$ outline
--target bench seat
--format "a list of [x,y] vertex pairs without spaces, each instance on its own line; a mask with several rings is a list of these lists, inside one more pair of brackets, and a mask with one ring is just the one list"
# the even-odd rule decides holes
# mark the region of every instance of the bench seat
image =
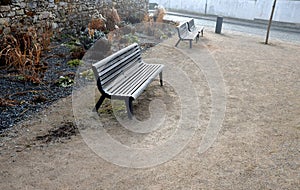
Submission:
[[125,73],[116,78],[115,81],[107,85],[103,86],[103,88],[106,92],[108,95],[120,98],[125,97],[125,98],[130,97],[134,99],[136,99],[143,91],[152,80],[161,73],[163,66],[164,65],[156,64],[151,64],[143,63],[132,68]]

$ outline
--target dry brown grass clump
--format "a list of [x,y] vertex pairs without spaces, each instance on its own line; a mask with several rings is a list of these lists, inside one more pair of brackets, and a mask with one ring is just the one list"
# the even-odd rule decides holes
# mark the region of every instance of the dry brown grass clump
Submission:
[[121,19],[116,9],[114,8],[107,8],[103,10],[104,14],[104,16],[107,20],[106,24],[107,30],[112,31],[116,29],[116,25],[117,26],[120,24],[121,20]]
[[51,27],[49,26],[45,26],[40,34],[38,34],[39,39],[38,41],[41,45],[43,50],[49,50],[50,45],[52,36],[53,36],[53,31]]
[[15,106],[17,103],[17,101],[3,98],[0,97],[0,107]]
[[163,8],[158,8],[157,11],[157,17],[156,22],[163,22],[163,19],[166,13],[165,9]]
[[44,30],[39,34],[35,27],[29,27],[24,31],[16,27],[17,28],[12,28],[12,32],[9,34],[2,34],[0,40],[0,54],[1,66],[7,70],[14,71],[21,75],[24,80],[29,81],[35,83],[40,83],[45,71],[47,67],[46,63],[41,62],[41,56],[42,50],[47,49],[50,43],[50,39],[52,35],[52,31],[48,28]]
[[90,37],[94,38],[92,37],[94,37],[95,30],[104,31],[106,30],[106,25],[104,20],[100,18],[93,18],[88,25],[88,30]]
[[144,15],[143,22],[158,22],[163,23],[164,21],[164,19],[163,19],[166,14],[166,10],[163,8],[156,8],[156,9],[152,16],[151,16],[147,13]]
[[150,22],[151,20],[151,18],[147,12],[144,16],[143,20],[141,21],[144,22]]

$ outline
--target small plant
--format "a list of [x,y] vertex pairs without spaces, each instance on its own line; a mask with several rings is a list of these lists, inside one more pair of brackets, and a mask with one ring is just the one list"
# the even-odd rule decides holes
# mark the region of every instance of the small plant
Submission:
[[71,54],[71,58],[74,59],[82,59],[86,52],[85,48],[81,46],[74,46],[74,48],[70,50]]
[[67,66],[68,65],[72,67],[75,67],[80,65],[83,64],[83,61],[82,61],[78,59],[73,59],[75,60],[71,60],[67,62]]
[[65,46],[70,49],[71,54],[71,58],[74,59],[81,59],[84,55],[86,52],[85,48],[83,47],[84,45],[80,40],[80,39],[70,36],[69,36],[71,39],[72,40],[66,43],[61,44],[64,46]]
[[130,44],[134,43],[138,43],[139,42],[139,38],[137,36],[130,33],[131,34],[127,34],[121,37],[123,38],[120,39],[120,43]]
[[80,73],[80,77],[84,78],[88,80],[94,80],[94,74],[92,70],[93,69],[89,69],[89,70],[84,71]]
[[74,84],[74,80],[70,78],[67,76],[60,76],[58,80],[56,81],[56,85],[60,86],[66,88],[64,87],[69,87],[73,85]]

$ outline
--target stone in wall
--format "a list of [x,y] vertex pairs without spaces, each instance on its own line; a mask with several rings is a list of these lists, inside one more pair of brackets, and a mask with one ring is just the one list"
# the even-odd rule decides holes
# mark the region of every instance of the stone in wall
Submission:
[[148,9],[148,5],[149,1],[141,0],[134,1],[130,0],[126,1],[122,0],[117,0],[116,3],[115,7],[118,11],[119,15],[126,21],[130,22],[131,23],[137,23],[143,20],[143,19],[146,13],[147,15]]

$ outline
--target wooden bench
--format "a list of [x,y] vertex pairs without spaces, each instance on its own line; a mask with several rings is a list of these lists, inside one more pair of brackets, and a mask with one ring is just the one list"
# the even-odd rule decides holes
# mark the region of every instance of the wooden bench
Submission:
[[198,39],[199,39],[199,32],[197,31],[190,32],[188,28],[188,23],[186,22],[182,23],[181,25],[177,26],[178,35],[179,39],[175,46],[176,48],[177,46],[178,45],[180,41],[188,40],[190,43],[190,48],[192,48],[192,42],[195,38],[197,43]]
[[97,86],[101,94],[102,94],[95,106],[95,111],[98,111],[105,98],[116,99],[120,99],[125,101],[128,116],[131,120],[133,113],[132,106],[132,101],[136,99],[150,83],[153,79],[159,75],[161,87],[163,85],[162,76],[162,72],[164,65],[158,64],[148,64],[143,61],[141,57],[141,51],[139,45],[135,43],[124,48],[102,60],[92,65],[93,72],[97,81]]
[[196,27],[194,21],[194,19],[192,19],[187,22],[188,26],[188,30],[191,32],[196,32],[201,33],[201,36],[203,36],[204,27],[202,26],[200,26]]

